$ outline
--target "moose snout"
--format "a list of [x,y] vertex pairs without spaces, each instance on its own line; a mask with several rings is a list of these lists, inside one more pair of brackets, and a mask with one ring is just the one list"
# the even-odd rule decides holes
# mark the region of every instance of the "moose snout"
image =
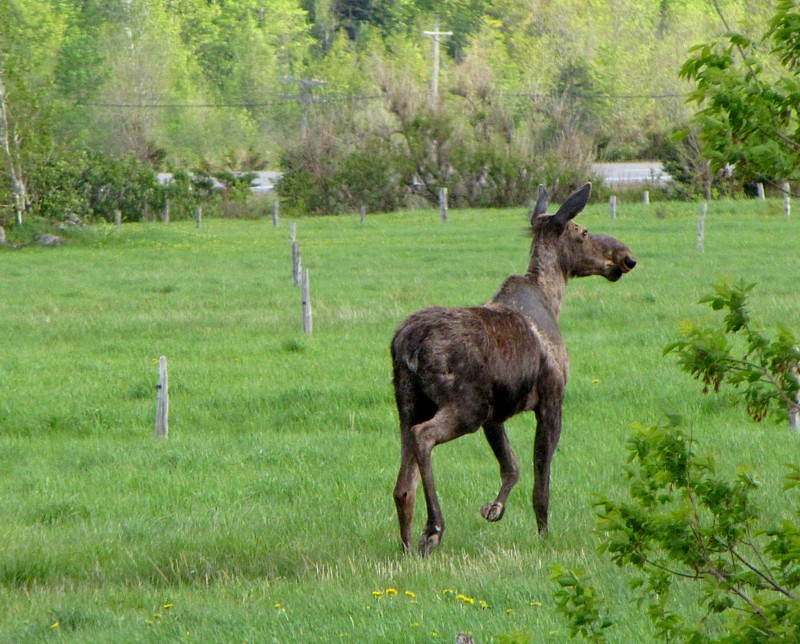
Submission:
[[636,259],[630,255],[626,255],[623,260],[623,264],[628,270],[632,270],[637,264]]

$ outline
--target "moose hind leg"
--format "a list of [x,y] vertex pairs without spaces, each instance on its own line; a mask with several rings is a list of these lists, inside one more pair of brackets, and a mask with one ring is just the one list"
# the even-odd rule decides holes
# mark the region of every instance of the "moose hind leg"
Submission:
[[419,470],[413,448],[409,427],[402,427],[401,464],[393,494],[399,524],[402,548],[405,554],[411,554],[411,537],[412,523],[416,497],[416,491],[419,480]]
[[415,454],[421,476],[427,509],[427,522],[419,542],[419,553],[423,556],[429,555],[441,542],[445,526],[436,490],[431,460],[431,454],[433,447],[477,430],[481,424],[482,418],[476,420],[476,412],[463,404],[459,406],[448,406],[440,408],[432,419],[412,427]]
[[485,423],[483,427],[485,436],[497,459],[500,466],[501,486],[495,501],[485,504],[481,510],[481,515],[488,521],[499,521],[504,515],[507,500],[510,492],[519,479],[519,467],[518,462],[508,440],[504,425],[500,423]]

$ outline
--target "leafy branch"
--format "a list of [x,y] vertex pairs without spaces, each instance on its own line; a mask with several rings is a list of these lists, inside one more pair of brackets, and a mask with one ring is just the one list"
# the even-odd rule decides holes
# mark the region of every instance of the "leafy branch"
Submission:
[[[714,293],[700,299],[700,303],[708,304],[714,311],[726,310],[722,326],[700,326],[691,322],[683,324],[680,330],[681,338],[665,347],[664,356],[674,352],[682,369],[704,384],[703,392],[707,393],[712,389],[719,394],[723,382],[732,385],[737,391],[737,398],[745,403],[748,414],[758,423],[770,414],[783,420],[788,410],[793,427],[797,428],[798,396],[800,389],[798,370],[800,363],[800,342],[786,326],[779,325],[774,339],[764,335],[752,318],[747,307],[749,294],[756,286],[742,281],[734,285],[720,280],[714,287]],[[732,338],[740,338],[744,345],[743,352],[735,349]]]
[[[595,504],[598,514],[596,531],[601,537],[600,552],[607,552],[619,567],[632,567],[639,572],[630,583],[660,637],[666,641],[762,642],[767,640],[796,641],[800,638],[800,532],[795,521],[784,521],[778,528],[762,529],[758,510],[749,495],[759,486],[751,474],[742,470],[732,481],[717,475],[714,459],[695,455],[692,438],[674,427],[639,427],[628,442],[628,500],[616,501],[600,496]],[[603,603],[583,573],[556,567],[551,579],[560,586],[556,594],[559,611],[570,619],[571,633],[593,641],[604,641],[612,619],[602,616]],[[703,614],[697,621],[671,610],[672,598],[682,596],[688,581],[701,584],[702,591],[697,598]],[[786,488],[800,487],[800,468],[793,467]]]

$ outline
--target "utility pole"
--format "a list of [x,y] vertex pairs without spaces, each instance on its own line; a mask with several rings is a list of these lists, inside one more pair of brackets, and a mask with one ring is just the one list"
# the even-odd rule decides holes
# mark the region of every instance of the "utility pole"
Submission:
[[285,83],[292,83],[300,85],[300,95],[280,95],[281,99],[300,101],[302,113],[301,128],[301,138],[307,139],[308,117],[308,108],[311,103],[320,101],[313,98],[312,93],[313,88],[326,85],[325,81],[318,80],[300,79],[292,77],[285,77],[280,80]]
[[438,85],[439,63],[439,46],[442,37],[448,37],[453,35],[453,32],[441,32],[439,29],[439,22],[437,18],[434,31],[425,31],[424,35],[428,36],[433,38],[434,45],[433,56],[433,74],[431,83],[432,101],[432,106],[435,107],[438,101]]

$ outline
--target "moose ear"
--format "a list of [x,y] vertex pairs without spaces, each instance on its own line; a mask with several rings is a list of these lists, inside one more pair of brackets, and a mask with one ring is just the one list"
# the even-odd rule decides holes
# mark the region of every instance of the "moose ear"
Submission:
[[549,198],[544,185],[540,184],[538,188],[538,196],[537,201],[531,213],[530,221],[532,225],[537,218],[545,214],[549,204]]
[[585,207],[590,196],[592,187],[591,183],[587,183],[571,194],[561,206],[555,215],[553,215],[552,222],[563,227],[570,220],[577,216]]

